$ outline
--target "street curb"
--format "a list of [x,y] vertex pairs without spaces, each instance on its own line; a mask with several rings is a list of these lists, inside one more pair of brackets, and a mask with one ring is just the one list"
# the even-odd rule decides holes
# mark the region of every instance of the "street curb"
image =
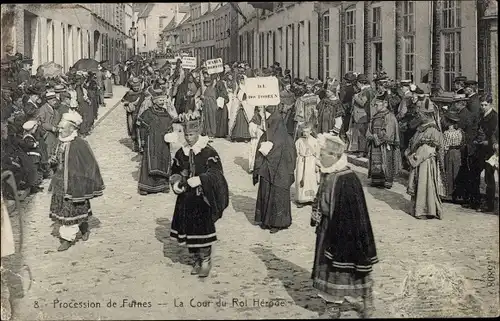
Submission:
[[[121,100],[118,100],[111,108],[110,107],[102,117],[98,118],[94,125],[94,127],[96,127],[112,112],[121,104]],[[100,108],[102,108],[101,106]]]
[[[367,158],[352,156],[354,155],[347,155],[348,161],[350,163],[356,166],[361,167],[368,169],[368,160]],[[406,170],[402,169],[399,175],[401,177],[405,179],[408,179],[409,175],[409,172]]]

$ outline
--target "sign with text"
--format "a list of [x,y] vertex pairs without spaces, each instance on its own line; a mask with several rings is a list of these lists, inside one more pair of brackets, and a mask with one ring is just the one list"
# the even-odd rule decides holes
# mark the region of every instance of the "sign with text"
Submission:
[[191,69],[195,69],[197,66],[197,61],[196,57],[182,57],[182,68]]
[[278,80],[276,77],[270,76],[272,77],[253,77],[245,79],[245,84],[247,96],[247,102],[254,106],[277,105],[280,103],[280,92]]
[[212,74],[219,73],[224,71],[223,61],[222,58],[217,58],[215,59],[211,59],[206,61],[205,64],[206,65],[208,74]]

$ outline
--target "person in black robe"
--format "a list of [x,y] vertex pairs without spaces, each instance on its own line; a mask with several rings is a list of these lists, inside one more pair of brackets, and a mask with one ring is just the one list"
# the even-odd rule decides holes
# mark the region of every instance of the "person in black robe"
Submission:
[[170,144],[175,141],[175,133],[167,144],[164,140],[166,135],[173,132],[173,116],[168,113],[169,109],[167,104],[171,104],[169,97],[164,95],[160,92],[153,92],[152,102],[152,106],[144,111],[141,115],[138,116],[138,121],[145,130],[145,139],[144,151],[141,163],[138,187],[139,195],[144,195],[161,192],[168,193],[170,190],[169,179],[171,163]]
[[222,217],[223,211],[227,208],[229,201],[229,195],[228,186],[223,171],[222,162],[216,150],[208,144],[208,137],[200,136],[201,126],[199,113],[180,114],[179,119],[183,123],[185,143],[175,154],[172,167],[172,174],[170,181],[173,190],[177,197],[171,228],[170,236],[181,244],[187,246],[194,259],[193,268],[190,274],[202,277],[208,277],[211,267],[211,252],[212,246],[217,240],[215,225],[216,221]]
[[295,145],[292,137],[288,133],[283,119],[279,111],[276,107],[270,106],[265,109],[272,114],[266,121],[266,129],[259,142],[255,159],[253,175],[253,184],[256,185],[259,181],[259,186],[255,214],[255,224],[264,229],[270,229],[270,233],[275,233],[282,229],[288,228],[292,222],[291,212],[290,189],[294,181],[294,174],[296,162],[296,154]]
[[74,243],[79,231],[83,241],[87,241],[90,234],[88,219],[92,214],[90,199],[102,196],[105,187],[98,164],[88,142],[78,136],[78,128],[83,122],[82,116],[75,112],[64,114],[58,126],[60,130],[59,138],[60,142],[55,156],[51,161],[57,165],[57,169],[52,179],[49,189],[52,193],[49,217],[59,225],[60,246],[57,251],[65,251]]
[[137,118],[139,109],[143,103],[146,98],[146,94],[141,88],[142,83],[139,78],[133,77],[129,82],[131,88],[124,96],[121,100],[122,105],[123,104],[126,111],[126,118],[128,135],[133,142],[133,149],[136,153],[140,151],[140,144],[139,140],[141,139],[138,134]]
[[75,90],[77,94],[78,109],[78,113],[82,116],[83,122],[79,128],[79,133],[83,136],[89,135],[92,129],[95,120],[94,115],[94,109],[91,101],[87,90],[85,87],[85,79],[84,74],[78,72],[75,76],[76,85],[75,83]]
[[321,148],[320,153],[320,186],[314,202],[311,218],[311,226],[316,227],[316,235],[315,257],[312,273],[313,287],[319,291],[319,295],[326,303],[325,318],[339,318],[341,310],[349,310],[353,309],[364,318],[369,317],[372,307],[372,280],[370,275],[374,264],[378,263],[376,248],[366,201],[362,184],[356,173],[348,167],[347,155],[344,154],[345,144],[339,137],[331,134],[320,134],[319,139]]
[[224,101],[221,109],[218,105],[217,107],[216,114],[216,123],[217,125],[216,130],[215,137],[220,138],[226,138],[229,132],[228,125],[229,117],[228,108],[227,104],[229,103],[229,98],[227,90],[224,84],[218,75],[216,78],[215,90],[216,94],[216,98],[223,98]]

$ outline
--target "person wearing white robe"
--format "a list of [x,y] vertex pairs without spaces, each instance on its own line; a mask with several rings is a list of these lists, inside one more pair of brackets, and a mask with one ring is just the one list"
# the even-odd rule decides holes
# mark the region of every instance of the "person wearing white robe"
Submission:
[[233,104],[230,105],[229,124],[229,137],[237,136],[235,138],[241,139],[242,138],[248,138],[246,137],[238,137],[242,132],[246,132],[246,129],[239,128],[235,134],[233,132],[237,126],[237,117],[239,112],[243,112],[244,117],[246,122],[239,122],[238,125],[241,126],[247,126],[251,121],[255,106],[248,103],[246,97],[246,93],[245,80],[246,76],[242,75],[239,80],[236,91],[235,90]]
[[254,164],[258,146],[259,141],[261,137],[265,130],[265,121],[271,114],[265,111],[263,106],[256,106],[253,118],[249,124],[249,130],[251,138],[250,145],[248,161],[249,161],[249,173],[253,173]]
[[297,156],[295,172],[295,186],[296,190],[295,197],[295,201],[298,208],[302,207],[306,204],[313,202],[318,189],[318,176],[316,173],[316,166],[319,149],[318,140],[311,135],[312,131],[312,126],[308,125],[304,125],[302,129],[302,136],[295,143],[296,146]]

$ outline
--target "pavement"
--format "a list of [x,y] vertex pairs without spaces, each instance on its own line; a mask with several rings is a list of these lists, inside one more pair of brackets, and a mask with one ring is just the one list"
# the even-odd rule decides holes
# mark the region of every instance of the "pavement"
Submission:
[[[92,229],[88,242],[79,242],[66,252],[57,252],[58,240],[50,234],[53,228],[48,217],[51,195],[44,193],[35,195],[24,213],[24,235],[23,264],[28,272],[20,273],[22,292],[14,301],[14,320],[67,320],[88,319],[97,320],[154,319],[241,319],[318,318],[324,307],[312,285],[310,278],[314,255],[315,233],[309,225],[311,207],[292,208],[293,223],[289,229],[273,234],[252,225],[257,191],[247,171],[248,144],[216,139],[212,144],[221,156],[230,191],[230,203],[217,225],[218,242],[214,247],[212,273],[206,280],[191,276],[187,249],[179,246],[168,238],[175,202],[175,194],[138,195],[137,183],[140,158],[132,150],[132,145],[127,136],[124,111],[119,107],[110,112],[87,138],[99,163],[106,186],[104,196],[91,201],[94,217],[90,223]],[[396,317],[400,315],[393,307],[409,271],[416,266],[439,263],[449,267],[465,277],[475,296],[481,300],[484,315],[498,316],[498,281],[495,276],[494,285],[486,286],[487,269],[497,269],[499,241],[498,216],[466,211],[455,205],[445,204],[444,220],[416,220],[408,214],[410,202],[403,185],[396,183],[392,190],[369,188],[365,168],[353,166],[363,183],[380,261],[374,268],[373,277],[374,281],[375,317]]]

